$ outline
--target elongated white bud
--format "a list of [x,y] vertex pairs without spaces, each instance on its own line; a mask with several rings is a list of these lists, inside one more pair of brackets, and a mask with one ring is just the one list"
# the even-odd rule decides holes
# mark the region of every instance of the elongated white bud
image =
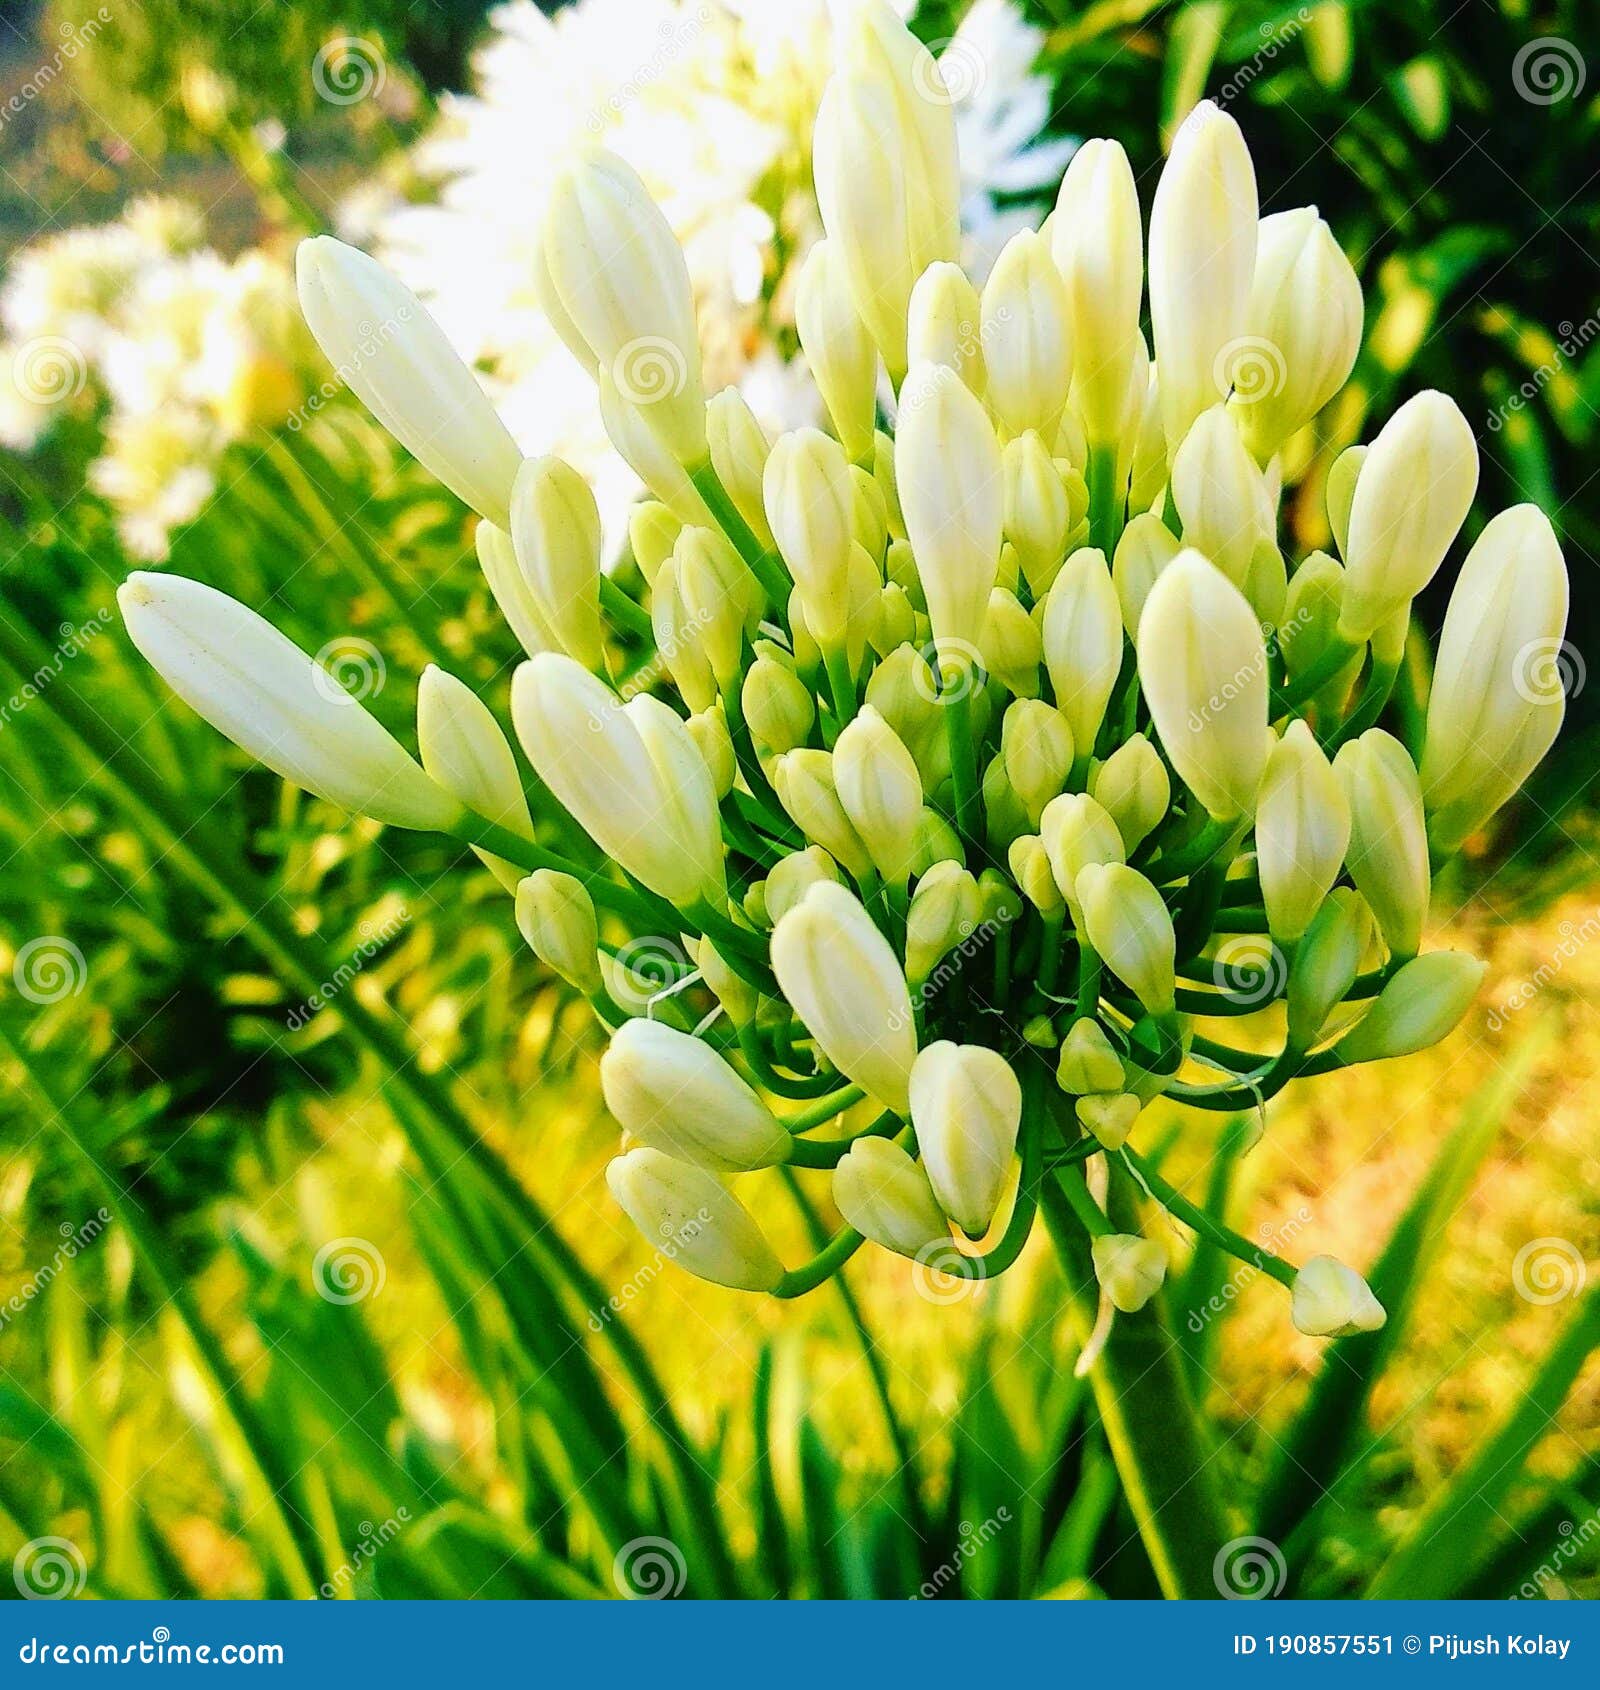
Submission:
[[1429,583],[1459,531],[1475,497],[1480,467],[1472,429],[1453,400],[1431,389],[1414,396],[1391,417],[1372,444],[1360,468],[1349,517],[1341,635],[1354,643],[1365,639]]
[[518,563],[509,533],[486,520],[478,522],[475,534],[475,547],[481,568],[497,607],[528,656],[562,649],[561,641],[549,624]]
[[1292,1290],[1291,1317],[1296,1329],[1309,1336],[1334,1337],[1379,1330],[1386,1322],[1386,1313],[1363,1278],[1334,1257],[1321,1255],[1309,1259],[1297,1273]]
[[[439,784],[488,821],[531,841],[534,836],[532,820],[513,752],[491,711],[463,682],[430,664],[420,678],[418,697],[418,743],[424,768]],[[525,871],[481,849],[478,854],[506,888],[515,891]]]
[[1269,755],[1257,800],[1256,835],[1259,877],[1271,935],[1284,943],[1299,939],[1309,926],[1343,867],[1352,824],[1345,789],[1305,721],[1296,719]]
[[926,1169],[893,1140],[875,1136],[860,1139],[837,1165],[832,1180],[833,1201],[846,1222],[871,1241],[909,1258],[920,1259],[931,1245],[947,1246],[950,1239],[949,1225],[932,1189]]
[[[701,630],[687,606],[679,578],[676,556],[666,559],[657,572],[651,599],[651,624],[656,647],[683,699],[694,712],[709,708],[717,696],[716,678],[700,637]],[[680,529],[679,540],[690,528]]]
[[1159,575],[1184,547],[1158,515],[1145,511],[1131,519],[1118,542],[1113,563],[1113,580],[1125,629],[1130,639],[1136,640],[1144,605]]
[[1569,596],[1566,566],[1549,519],[1534,505],[1520,505],[1491,519],[1468,555],[1451,596],[1436,657],[1420,774],[1431,839],[1440,852],[1452,851],[1518,790],[1554,741],[1565,712],[1564,640]]
[[987,373],[987,399],[1006,434],[1012,438],[1031,430],[1053,440],[1070,390],[1072,367],[1071,315],[1066,291],[1043,236],[1024,229],[1011,238],[1000,254],[982,292],[980,328]]
[[916,282],[910,298],[907,340],[908,364],[931,363],[951,367],[977,397],[986,397],[987,375],[980,330],[982,309],[979,293],[958,263],[940,262],[929,265]]
[[815,706],[810,692],[794,672],[777,659],[763,656],[751,665],[744,678],[741,694],[743,711],[756,744],[760,749],[780,755],[805,743],[814,721]]
[[1004,533],[1015,549],[1023,572],[1038,598],[1047,591],[1065,557],[1067,539],[1073,525],[1073,515],[1065,481],[1040,436],[1031,430],[1010,441],[1002,453],[1005,480]]
[[1018,699],[1008,707],[1002,726],[1002,754],[1008,781],[1024,806],[1030,828],[1038,828],[1044,807],[1061,792],[1072,766],[1074,755],[1074,736],[1063,714],[1041,700]]
[[1135,734],[1090,772],[1089,793],[1114,819],[1127,852],[1132,853],[1168,813],[1171,793],[1170,780],[1165,766],[1155,748],[1143,734]]
[[633,508],[629,518],[629,546],[647,585],[653,588],[660,566],[671,554],[683,524],[673,512],[657,500],[649,499],[638,502]]
[[798,905],[812,886],[823,880],[842,885],[840,872],[833,858],[820,846],[812,845],[781,859],[773,868],[765,884],[765,900],[768,919],[775,926],[790,909]]
[[1113,444],[1124,430],[1130,382],[1142,347],[1139,323],[1144,280],[1142,227],[1137,189],[1126,153],[1116,141],[1089,138],[1074,154],[1063,179],[1051,223],[1051,249],[1066,286],[1073,322],[1073,401],[1090,444],[1097,447]]
[[764,481],[765,508],[776,543],[798,586],[810,632],[826,649],[843,642],[849,603],[849,583],[855,495],[849,464],[840,443],[814,429],[801,429],[780,437],[767,460]]
[[800,748],[777,758],[772,771],[773,785],[785,810],[807,838],[822,846],[857,879],[871,872],[874,860],[840,800],[833,753],[813,748]]
[[1251,813],[1269,749],[1267,660],[1260,625],[1242,593],[1196,551],[1186,550],[1165,568],[1150,591],[1139,624],[1137,643],[1139,680],[1162,745],[1176,772],[1214,818],[1221,820]]
[[118,602],[132,643],[181,699],[225,736],[283,778],[351,812],[401,827],[449,831],[462,819],[462,803],[427,773],[330,673],[249,608],[207,585],[173,575],[136,572],[118,589]]
[[996,1052],[985,1047],[938,1041],[920,1052],[910,1076],[910,1109],[922,1159],[939,1204],[969,1236],[980,1237],[988,1230],[1006,1183],[1020,1127],[1022,1100],[1020,1084],[1009,1064]]
[[296,253],[296,281],[301,309],[315,339],[337,372],[378,420],[430,473],[481,515],[504,529],[508,525],[511,488],[522,456],[479,383],[417,298],[375,260],[329,236],[303,240]]
[[1082,909],[1082,923],[1089,942],[1112,972],[1130,988],[1151,1015],[1166,1015],[1174,1009],[1175,936],[1171,917],[1159,892],[1144,875],[1118,862],[1087,867],[1079,873],[1076,890]]
[[715,527],[716,521],[697,489],[692,485],[687,469],[672,453],[665,441],[651,426],[645,409],[627,395],[607,366],[600,367],[597,379],[601,420],[610,443],[656,499],[666,505],[681,522]]
[[1149,296],[1163,418],[1169,460],[1186,436],[1196,416],[1228,395],[1228,361],[1248,329],[1248,313],[1256,260],[1258,205],[1254,166],[1236,121],[1210,101],[1201,101],[1179,127],[1154,197],[1149,236]]
[[1218,404],[1201,413],[1173,457],[1171,482],[1173,499],[1182,522],[1184,545],[1196,548],[1251,600],[1251,571],[1258,547],[1273,540],[1274,516],[1263,476],[1242,440],[1230,408]]
[[1041,817],[1041,831],[1050,869],[1076,923],[1081,919],[1077,883],[1082,870],[1092,865],[1125,861],[1125,848],[1119,828],[1107,810],[1093,798],[1084,794],[1063,794],[1046,805]]
[[1325,501],[1330,529],[1341,558],[1348,558],[1349,522],[1359,475],[1370,449],[1366,444],[1356,444],[1347,448],[1335,459],[1328,472]]
[[1239,425],[1258,461],[1263,464],[1341,390],[1354,365],[1362,339],[1363,303],[1359,278],[1331,230],[1311,206],[1262,217],[1258,227],[1257,254],[1248,315],[1248,331],[1231,365],[1232,408],[1239,412]]
[[841,732],[833,751],[833,773],[839,801],[855,832],[865,846],[879,874],[892,885],[905,885],[911,871],[923,801],[920,777],[912,755],[878,711],[867,704]]
[[1059,711],[1069,724],[1078,754],[1086,756],[1092,749],[1121,666],[1123,646],[1121,611],[1103,552],[1084,547],[1070,557],[1057,576],[1045,602],[1042,633],[1044,658]]
[[856,463],[871,463],[875,427],[878,350],[854,303],[842,253],[835,242],[825,238],[817,242],[802,264],[796,286],[795,317],[801,344],[820,395],[848,456]]
[[658,895],[679,906],[722,897],[722,841],[711,778],[681,723],[673,718],[699,770],[685,757],[676,771],[686,784],[674,792],[656,761],[664,731],[658,720],[651,724],[657,744],[648,748],[633,707],[653,702],[642,694],[625,708],[606,686],[564,654],[545,654],[519,667],[512,684],[512,719],[524,752],[546,786],[603,850]]
[[706,899],[719,908],[725,901],[723,844],[715,785],[709,768],[685,722],[669,704],[649,693],[638,693],[623,706],[623,713],[638,734],[655,773],[656,791],[652,821],[669,843],[667,860],[675,861],[679,855],[698,864]]
[[1350,1064],[1406,1056],[1431,1047],[1452,1032],[1471,1007],[1487,967],[1486,963],[1465,953],[1445,950],[1412,958],[1391,978],[1364,1017],[1335,1047],[1338,1057]]
[[551,324],[591,375],[605,369],[626,401],[642,409],[650,427],[682,465],[704,460],[707,450],[700,354],[690,276],[681,248],[664,216],[633,168],[614,153],[596,149],[578,154],[558,170],[549,193],[534,280]]
[[718,1053],[700,1039],[655,1021],[637,1017],[616,1030],[598,1066],[606,1107],[624,1129],[642,1144],[716,1172],[748,1171],[784,1162],[790,1153],[791,1137],[753,1090]]
[[772,966],[782,991],[827,1058],[843,1074],[872,1095],[880,1105],[904,1116],[909,1106],[909,1081],[916,1054],[916,1033],[906,981],[894,953],[857,898],[841,886],[821,880],[777,922],[771,945]]
[[515,479],[511,508],[511,536],[518,564],[544,620],[568,655],[593,671],[604,662],[600,606],[601,528],[598,507],[588,482],[561,459],[548,456],[525,460]]
[[709,449],[715,473],[741,516],[763,546],[770,548],[774,542],[764,509],[764,473],[771,445],[761,424],[738,389],[731,387],[722,390],[707,403],[706,416]]
[[525,941],[540,960],[580,992],[591,993],[603,983],[597,956],[598,926],[592,898],[574,876],[543,868],[520,880],[515,890],[515,920]]
[[685,613],[721,691],[731,691],[739,686],[745,633],[765,606],[765,598],[749,569],[720,530],[685,525],[678,538],[673,555],[675,585]]
[[639,1147],[613,1160],[606,1168],[606,1182],[614,1198],[651,1246],[697,1277],[734,1289],[769,1293],[783,1277],[783,1267],[752,1215],[715,1175],[649,1147]]
[[711,776],[713,788],[719,801],[732,791],[738,776],[737,758],[729,731],[723,706],[720,701],[709,709],[690,716],[684,724]]
[[1415,956],[1429,905],[1430,875],[1422,796],[1417,772],[1403,744],[1376,727],[1338,749],[1334,766],[1349,800],[1352,830],[1346,859],[1353,879],[1373,912],[1386,943],[1397,957]]
[[1162,1286],[1167,1266],[1166,1253],[1160,1243],[1137,1235],[1111,1233],[1094,1238],[1091,1243],[1091,1254],[1098,1283],[1115,1308],[1121,1313],[1132,1314],[1142,1309]]

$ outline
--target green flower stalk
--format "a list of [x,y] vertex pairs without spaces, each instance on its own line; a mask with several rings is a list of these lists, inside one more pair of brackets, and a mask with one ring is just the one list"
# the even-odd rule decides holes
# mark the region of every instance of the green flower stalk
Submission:
[[[1413,598],[1445,563],[1478,485],[1473,435],[1451,399],[1426,392],[1331,467],[1326,500],[1339,555],[1286,553],[1277,510],[1285,449],[1346,382],[1362,329],[1354,272],[1312,208],[1260,217],[1253,163],[1234,118],[1205,102],[1180,127],[1144,233],[1132,172],[1115,142],[1086,143],[1045,230],[1017,235],[980,292],[956,265],[959,184],[953,111],[934,62],[881,0],[842,6],[836,71],[818,115],[814,167],[826,234],[799,274],[796,318],[829,425],[768,440],[736,393],[705,397],[685,266],[663,218],[628,165],[594,150],[563,167],[542,230],[537,288],[556,332],[595,380],[610,439],[652,491],[630,522],[630,560],[606,572],[592,494],[558,459],[520,460],[479,387],[414,301],[365,256],[324,240],[303,249],[300,286],[310,327],[382,424],[476,510],[483,577],[526,655],[510,689],[514,740],[540,781],[529,810],[510,738],[461,684],[433,670],[421,682],[418,761],[313,662],[235,600],[174,576],[133,576],[120,595],[131,638],[182,699],[285,779],[390,825],[441,830],[480,852],[515,898],[515,921],[536,953],[592,1002],[611,1039],[601,1072],[608,1107],[634,1141],[606,1176],[621,1207],[682,1268],[731,1287],[790,1296],[823,1282],[863,1240],[979,1278],[1015,1262],[1041,1210],[1068,1263],[1091,1264],[1116,1321],[1154,1321],[1167,1255],[1137,1230],[1139,1204],[1167,1211],[1281,1283],[1304,1332],[1372,1330],[1383,1313],[1354,1272],[1323,1257],[1296,1268],[1224,1232],[1138,1159],[1141,1112],[1158,1095],[1217,1112],[1262,1105],[1295,1076],[1406,1054],[1444,1037],[1469,1009],[1481,967],[1457,953],[1422,953],[1431,869],[1510,798],[1549,747],[1562,715],[1552,675],[1567,619],[1566,569],[1550,522],[1527,506],[1489,521],[1465,565],[1446,622],[1420,760],[1378,726]],[[813,1261],[787,1269],[721,1176],[775,1168],[830,1195],[846,1225]],[[1192,1024],[1285,1000],[1284,1047],[1254,1054]],[[684,959],[668,981],[630,974],[625,947],[645,939]],[[1241,986],[1224,947],[1241,933],[1273,964]],[[1146,285],[1154,345],[1139,332]]]

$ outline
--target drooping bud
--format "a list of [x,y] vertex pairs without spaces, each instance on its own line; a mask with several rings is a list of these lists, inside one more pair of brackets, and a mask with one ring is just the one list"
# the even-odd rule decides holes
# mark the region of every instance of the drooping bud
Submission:
[[1089,866],[1079,873],[1076,886],[1086,938],[1108,967],[1135,995],[1152,1016],[1165,1016],[1175,1008],[1175,936],[1171,916],[1157,888],[1141,873],[1117,862]]
[[586,994],[596,991],[602,983],[597,957],[598,930],[593,901],[576,877],[543,868],[521,879],[515,890],[515,918],[521,935],[540,960],[577,990]]
[[1361,642],[1429,583],[1466,518],[1478,486],[1479,460],[1472,429],[1453,400],[1429,389],[1408,400],[1384,425],[1361,466],[1350,511],[1340,635],[1351,642]]
[[555,633],[563,650],[587,669],[598,670],[604,662],[600,605],[601,525],[596,499],[587,481],[560,458],[548,456],[525,460],[517,474],[511,497],[511,535],[517,562],[547,626]]
[[1031,430],[1052,441],[1069,393],[1072,370],[1071,314],[1066,291],[1045,238],[1028,229],[1013,236],[1000,253],[982,292],[980,335],[987,367],[987,400],[1007,435],[1013,438]]
[[706,405],[706,421],[709,450],[714,471],[737,511],[764,548],[775,544],[764,506],[764,472],[772,444],[740,390],[728,386],[717,394]]
[[785,810],[807,838],[822,846],[856,879],[870,873],[873,867],[871,856],[839,799],[832,753],[814,748],[797,748],[774,761],[771,780]]
[[1250,599],[1251,569],[1259,546],[1273,541],[1274,517],[1263,475],[1241,438],[1231,408],[1218,404],[1200,413],[1172,459],[1172,496],[1182,523],[1184,544],[1197,549]]
[[1154,197],[1149,234],[1149,296],[1167,449],[1171,457],[1200,413],[1227,396],[1227,381],[1219,379],[1236,344],[1245,336],[1256,261],[1258,205],[1253,165],[1238,123],[1211,101],[1201,101],[1179,127]]
[[1125,630],[1131,640],[1136,640],[1144,605],[1157,579],[1183,548],[1181,542],[1157,515],[1144,511],[1130,519],[1117,544],[1113,565],[1113,581]]
[[909,1106],[909,1082],[916,1051],[916,1030],[905,978],[889,944],[859,901],[843,887],[821,880],[777,922],[771,941],[772,965],[782,991],[826,1057],[844,1075],[873,1096],[880,1105],[904,1116]]
[[783,1268],[754,1218],[713,1174],[643,1145],[613,1160],[606,1169],[606,1181],[612,1195],[650,1245],[696,1276],[733,1289],[770,1292],[783,1277]]
[[1089,795],[1109,813],[1120,832],[1126,852],[1131,854],[1166,816],[1170,805],[1170,780],[1166,767],[1153,745],[1143,734],[1135,734],[1090,771]]
[[462,819],[462,803],[421,767],[337,679],[252,610],[210,586],[175,575],[134,572],[118,590],[118,601],[131,641],[179,697],[221,733],[282,778],[353,813],[401,827],[449,831]]
[[891,1139],[875,1136],[859,1139],[835,1168],[831,1185],[834,1202],[845,1222],[874,1243],[915,1260],[922,1258],[931,1246],[949,1244],[949,1223],[940,1208],[924,1167]]
[[[557,799],[606,853],[662,898],[685,907],[708,898],[719,905],[723,896],[723,845],[715,795],[708,771],[681,721],[661,704],[677,733],[642,708],[659,702],[641,694],[624,707],[609,688],[565,655],[549,653],[521,665],[512,680],[512,718],[527,759]],[[682,743],[669,757],[677,735]]]
[[475,548],[484,577],[497,607],[528,656],[561,649],[561,643],[545,619],[517,562],[509,533],[484,519],[478,523],[475,533]]
[[476,378],[414,295],[375,260],[329,236],[303,240],[296,253],[296,283],[302,313],[324,354],[380,424],[435,477],[482,516],[504,530],[509,525],[509,501],[521,454]]
[[811,633],[826,650],[843,642],[849,602],[849,575],[853,529],[854,488],[843,446],[818,430],[806,428],[781,436],[768,458],[764,480],[765,509],[777,546],[796,582]]
[[821,881],[842,884],[839,870],[832,857],[821,846],[813,845],[783,857],[772,869],[765,884],[765,900],[767,919],[773,926],[791,909],[798,905],[812,886]]
[[1554,742],[1565,712],[1564,638],[1568,607],[1568,574],[1550,519],[1529,503],[1501,513],[1489,522],[1465,561],[1450,600],[1436,658],[1420,774],[1431,839],[1441,854],[1453,850],[1516,792]]
[[574,156],[556,174],[549,192],[534,279],[536,291],[554,329],[589,373],[605,372],[623,398],[643,412],[650,428],[681,465],[694,465],[707,456],[705,407],[694,303],[687,263],[671,227],[634,169],[617,155],[598,148]]
[[1290,1048],[1301,1052],[1311,1049],[1355,980],[1373,936],[1372,914],[1360,894],[1349,888],[1335,888],[1312,921],[1293,956],[1287,990],[1287,1017]]
[[1143,241],[1137,188],[1126,153],[1116,141],[1090,138],[1077,149],[1064,176],[1051,224],[1052,253],[1066,285],[1073,320],[1073,401],[1091,445],[1101,447],[1114,443],[1123,431],[1131,376],[1142,347],[1139,324],[1143,285]]
[[866,704],[841,733],[833,751],[833,772],[839,801],[857,836],[862,840],[879,874],[891,885],[904,885],[910,874],[922,808],[923,793],[915,760],[876,708]]
[[1001,752],[1009,785],[1023,804],[1029,828],[1038,828],[1044,807],[1061,792],[1071,769],[1074,755],[1074,737],[1062,713],[1039,700],[1017,699],[1008,707],[1002,725]]
[[1353,879],[1372,911],[1386,943],[1397,958],[1409,958],[1417,953],[1429,904],[1430,874],[1423,804],[1418,774],[1404,746],[1390,735],[1374,727],[1340,748],[1333,763],[1349,801],[1352,831],[1346,859]]
[[910,1078],[910,1110],[923,1163],[940,1205],[970,1237],[980,1237],[988,1230],[1003,1191],[1017,1142],[1022,1106],[1021,1086],[1012,1068],[996,1051],[980,1046],[937,1041],[918,1054]]
[[857,464],[871,463],[876,411],[878,351],[853,299],[841,249],[827,238],[816,242],[800,268],[795,295],[796,324],[806,360],[829,415],[849,457]]
[[750,1171],[787,1161],[792,1137],[750,1087],[711,1046],[691,1035],[647,1018],[635,1018],[624,1023],[613,1035],[598,1067],[606,1108],[634,1139],[677,1159],[717,1172]]
[[1088,1017],[1074,1021],[1061,1045],[1056,1082],[1064,1092],[1076,1096],[1120,1093],[1125,1081],[1124,1065],[1104,1030],[1095,1019]]
[[1343,865],[1351,831],[1350,807],[1341,781],[1304,720],[1295,719],[1269,755],[1257,800],[1255,834],[1261,888],[1271,936],[1286,944],[1300,938],[1322,906]]
[[1149,594],[1140,622],[1137,642],[1139,678],[1161,743],[1176,772],[1215,819],[1224,820],[1251,813],[1270,746],[1267,661],[1261,629],[1245,596],[1195,550],[1185,550],[1163,571]]
[[1333,1256],[1321,1255],[1309,1259],[1297,1273],[1292,1289],[1291,1318],[1296,1328],[1307,1336],[1334,1337],[1379,1330],[1386,1322],[1386,1313],[1363,1278]]
[[1087,756],[1092,750],[1121,667],[1123,645],[1120,605],[1102,551],[1084,547],[1070,556],[1053,583],[1045,603],[1042,632],[1044,658],[1058,708],[1069,725],[1077,754]]
[[921,988],[942,958],[972,933],[982,918],[980,890],[972,874],[956,860],[939,860],[922,874],[910,901],[907,918],[906,975],[912,986]]
[[[433,779],[483,818],[527,840],[534,839],[533,824],[513,753],[492,713],[463,682],[430,664],[420,679],[418,697],[418,742],[424,768]],[[504,860],[480,849],[479,856],[508,890],[515,891],[524,871]]]
[[1052,874],[1076,922],[1080,920],[1077,883],[1081,871],[1092,865],[1125,861],[1125,848],[1120,829],[1108,811],[1093,798],[1085,794],[1063,794],[1046,805],[1039,824]]
[[1470,1009],[1488,965],[1480,959],[1458,951],[1441,950],[1414,957],[1389,980],[1362,1020],[1338,1042],[1336,1054],[1349,1064],[1406,1056],[1431,1047],[1451,1033]]
[[899,499],[925,594],[936,643],[957,652],[971,649],[996,579],[1003,528],[1004,481],[999,445],[982,405],[947,366],[919,365],[909,374],[903,390],[895,457]]
[[742,709],[758,748],[778,756],[806,743],[815,718],[815,704],[807,687],[789,667],[773,657],[761,656],[749,667],[741,688]]
[[1091,1242],[1091,1254],[1098,1283],[1116,1309],[1123,1314],[1133,1314],[1144,1308],[1163,1284],[1167,1263],[1166,1254],[1159,1242],[1136,1235],[1111,1233],[1094,1238]]

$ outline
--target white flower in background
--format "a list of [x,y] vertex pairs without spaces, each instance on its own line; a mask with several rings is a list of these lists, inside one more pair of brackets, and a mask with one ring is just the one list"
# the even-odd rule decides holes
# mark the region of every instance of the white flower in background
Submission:
[[[441,122],[412,160],[425,183],[436,185],[436,203],[374,209],[367,193],[350,202],[344,232],[379,252],[417,290],[463,357],[485,370],[502,414],[525,453],[560,453],[594,481],[611,555],[620,543],[638,480],[618,459],[602,428],[592,378],[569,356],[538,306],[533,285],[535,249],[552,162],[573,147],[601,142],[637,170],[684,247],[697,306],[708,394],[735,383],[772,433],[821,419],[793,334],[793,289],[799,261],[822,232],[810,178],[811,131],[831,55],[826,0],[580,0],[548,18],[528,0],[514,0],[491,14],[492,35],[475,60],[476,93],[443,100]],[[981,276],[1010,233],[1036,224],[1075,143],[1038,140],[1050,111],[1050,83],[1031,74],[1042,38],[1010,0],[977,0],[954,38],[941,47],[962,149],[962,207],[973,269]]]

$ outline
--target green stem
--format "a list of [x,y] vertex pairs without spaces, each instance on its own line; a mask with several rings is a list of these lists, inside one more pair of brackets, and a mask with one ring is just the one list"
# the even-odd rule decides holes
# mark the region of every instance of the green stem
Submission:
[[771,1293],[776,1298],[788,1300],[802,1296],[818,1288],[834,1276],[866,1241],[861,1234],[847,1227],[840,1230],[820,1252],[809,1261],[785,1273]]
[[1361,694],[1352,712],[1340,726],[1323,740],[1323,749],[1330,757],[1346,742],[1358,736],[1374,725],[1388,702],[1400,669],[1399,661],[1381,665],[1374,663]]
[[953,785],[956,829],[965,847],[975,861],[979,857],[977,751],[972,739],[971,676],[963,672],[948,693],[940,696],[944,709]]
[[1098,1006],[1101,977],[1101,959],[1084,937],[1080,934],[1078,974],[1072,1019],[1074,1023],[1094,1017]]
[[1148,865],[1147,876],[1156,884],[1187,878],[1208,864],[1239,825],[1237,818],[1221,819],[1209,818],[1200,831],[1188,845],[1172,852],[1159,855]]
[[530,873],[544,868],[571,876],[581,882],[596,904],[647,927],[656,923],[656,912],[632,892],[537,844],[533,841],[489,821],[472,811],[463,809],[461,822],[450,836],[480,847]]
[[1287,714],[1312,697],[1350,663],[1360,650],[1360,646],[1334,637],[1320,658],[1303,674],[1282,689],[1272,688],[1269,706],[1269,716],[1273,721]]
[[857,1133],[842,1138],[827,1140],[798,1137],[794,1139],[789,1160],[789,1166],[832,1170],[857,1143],[867,1138],[892,1136],[900,1130],[903,1124],[892,1112],[886,1111]]
[[1188,1199],[1129,1147],[1125,1146],[1120,1153],[1148,1188],[1169,1211],[1226,1254],[1260,1270],[1291,1290],[1297,1273],[1294,1266],[1272,1252],[1250,1242]]
[[1124,500],[1117,483],[1117,449],[1113,446],[1091,449],[1087,465],[1087,478],[1090,497],[1089,514],[1090,544],[1101,550],[1109,567],[1121,532]]
[[767,550],[746,522],[720,481],[709,457],[688,470],[689,479],[728,538],[760,582],[778,618],[784,620],[792,585],[776,555]]
[[612,621],[653,645],[654,639],[654,628],[649,614],[622,590],[612,578],[602,573],[599,582],[600,605]]
[[791,1133],[803,1133],[833,1120],[841,1113],[863,1099],[866,1093],[859,1087],[850,1085],[822,1099],[809,1110],[787,1120],[783,1123]]
[[751,1020],[742,1020],[737,1029],[739,1048],[757,1083],[777,1096],[794,1101],[807,1101],[823,1096],[835,1087],[839,1077],[833,1073],[808,1076],[789,1076],[778,1073],[762,1043],[760,1032]]
[[857,698],[855,680],[850,671],[847,654],[843,646],[839,645],[824,651],[824,668],[834,715],[840,730],[855,717]]

